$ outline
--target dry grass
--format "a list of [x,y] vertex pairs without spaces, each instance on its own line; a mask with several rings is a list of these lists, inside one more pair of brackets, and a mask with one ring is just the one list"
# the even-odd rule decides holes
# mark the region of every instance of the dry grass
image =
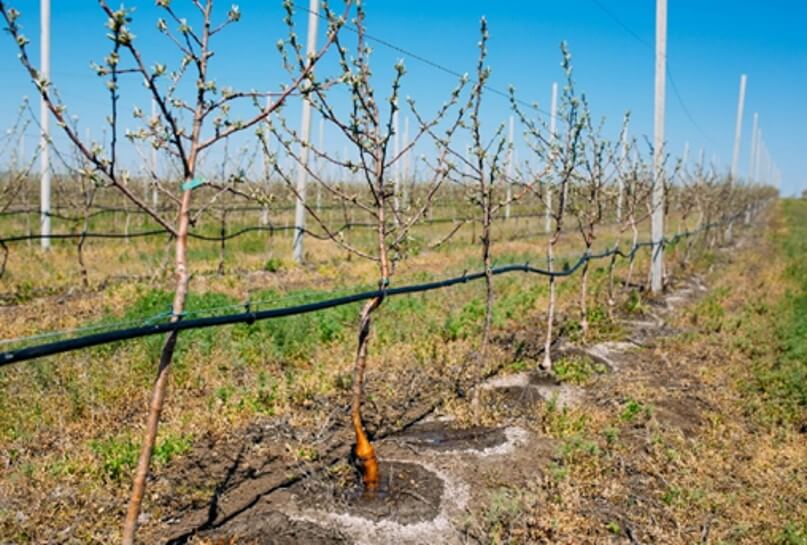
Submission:
[[807,456],[803,424],[806,410],[804,404],[792,418],[772,421],[760,405],[777,402],[746,386],[755,380],[760,366],[773,366],[782,356],[781,323],[777,312],[799,286],[787,272],[792,265],[780,247],[784,224],[775,215],[769,230],[747,242],[746,249],[732,256],[722,256],[709,279],[710,295],[678,315],[676,326],[682,332],[637,352],[635,364],[626,373],[598,379],[582,408],[561,413],[546,405],[531,421],[533,429],[563,441],[548,471],[515,486],[498,489],[472,518],[467,531],[482,543],[565,543],[754,544],[801,545],[807,542]]
[[[0,534],[18,542],[109,543],[117,538],[161,339],[154,338],[62,355],[0,370]],[[315,318],[282,320],[275,325],[237,326],[183,335],[158,441],[157,476],[144,510],[152,522],[168,516],[161,495],[173,494],[171,506],[193,501],[209,492],[191,484],[170,482],[172,467],[199,437],[223,436],[257,418],[271,418],[312,433],[340,414],[348,398],[350,368],[355,348],[354,330],[358,309],[350,307]],[[367,404],[370,429],[393,426],[406,403],[454,399],[457,381],[472,383],[489,370],[511,363],[532,366],[534,361],[512,361],[512,346],[500,346],[479,360],[477,341],[482,316],[483,286],[479,283],[432,294],[388,300],[380,310],[370,351]],[[73,248],[57,248],[49,254],[13,248],[7,276],[0,280],[2,292],[17,294],[18,304],[3,309],[2,338],[6,338],[124,318],[134,308],[153,315],[167,282],[162,274],[151,280],[146,276],[163,261],[167,247],[155,242],[135,241],[120,244],[92,243],[87,250],[91,290],[71,290],[78,278]],[[376,281],[372,263],[347,259],[330,244],[308,241],[309,264],[298,268],[288,260],[289,238],[257,239],[231,245],[223,275],[216,275],[218,249],[195,256],[191,307],[242,301],[261,296],[279,300],[305,292],[335,290]],[[496,330],[500,339],[529,325],[531,336],[540,340],[540,324],[546,304],[545,279],[524,275],[497,278]],[[424,251],[400,263],[396,283],[427,279],[476,268],[480,251],[467,237],[434,251]],[[500,223],[496,236],[506,241],[493,245],[499,262],[527,261],[539,264],[545,248],[542,238],[509,241],[505,239],[542,228],[542,221]],[[578,281],[575,277],[561,282],[561,312],[574,332]],[[591,310],[603,316],[605,272],[593,272]],[[572,233],[564,237],[557,253],[577,257],[581,243]],[[614,334],[607,319],[593,323],[592,337]],[[284,457],[310,456],[309,446],[293,444]],[[602,249],[610,245],[619,234],[611,230],[598,239]],[[269,257],[279,258],[280,271],[261,271]],[[122,272],[132,277],[109,283],[108,278]],[[565,426],[547,419],[547,431]],[[645,256],[640,256],[636,271],[645,271]],[[573,489],[568,480],[557,485]],[[428,234],[439,239],[439,230]]]

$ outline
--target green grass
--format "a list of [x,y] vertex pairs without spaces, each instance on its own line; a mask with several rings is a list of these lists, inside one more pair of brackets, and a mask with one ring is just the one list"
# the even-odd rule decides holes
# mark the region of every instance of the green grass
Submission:
[[619,417],[620,420],[626,422],[634,422],[643,412],[646,416],[650,416],[651,412],[651,408],[638,401],[629,398],[625,403]]
[[595,362],[590,358],[583,355],[568,355],[560,358],[553,364],[553,371],[558,380],[575,384],[585,384],[591,381],[595,376],[607,372],[606,366],[600,363]]
[[784,219],[787,230],[785,235],[779,242],[787,261],[785,276],[793,286],[775,311],[778,348],[778,355],[773,361],[759,360],[754,364],[753,377],[747,387],[763,400],[758,407],[759,416],[768,424],[781,424],[798,425],[803,422],[804,412],[807,407],[807,201],[789,200],[783,203]]
[[[90,441],[90,448],[97,460],[97,471],[100,476],[111,481],[116,481],[128,478],[137,461],[140,449],[138,442],[128,435],[112,437]],[[156,465],[164,465],[168,463],[174,458],[183,454],[190,450],[191,444],[191,437],[183,435],[169,435],[159,439],[154,449],[153,460]]]

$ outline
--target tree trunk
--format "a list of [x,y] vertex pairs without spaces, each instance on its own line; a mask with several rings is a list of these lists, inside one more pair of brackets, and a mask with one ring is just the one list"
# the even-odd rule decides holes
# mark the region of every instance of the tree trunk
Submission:
[[224,274],[225,262],[226,242],[227,222],[227,210],[223,208],[221,217],[220,234],[219,262],[216,275],[221,276]]
[[[580,305],[581,319],[580,323],[582,332],[584,336],[588,334],[589,330],[589,325],[587,317],[587,290],[589,267],[589,262],[587,259],[583,265],[581,276]],[[590,247],[587,247],[586,252],[586,256],[590,252]]]
[[[549,282],[549,302],[547,314],[547,327],[544,350],[544,358],[541,364],[541,369],[548,371],[552,369],[551,351],[553,328],[554,313],[556,300],[556,294],[555,277],[550,275]],[[553,273],[553,248],[557,238],[557,234],[550,238],[547,245],[547,252],[548,272]]]
[[615,317],[614,316],[615,298],[614,287],[615,267],[617,256],[616,252],[619,247],[619,242],[617,241],[614,246],[613,251],[614,252],[611,256],[609,264],[608,293],[608,315],[610,320],[613,321]]
[[362,309],[358,339],[357,353],[354,364],[351,415],[356,441],[353,453],[359,463],[365,490],[372,492],[378,489],[379,476],[378,463],[375,450],[367,437],[362,421],[361,408],[363,393],[363,386],[366,367],[367,352],[371,323],[371,314],[381,303],[381,297],[370,300]]
[[90,193],[85,200],[84,218],[81,236],[78,243],[77,254],[82,280],[82,284],[84,288],[89,288],[88,271],[84,259],[83,251],[86,240],[86,234],[89,228],[89,211],[93,202],[94,190],[90,190]]
[[[162,349],[157,376],[153,389],[145,433],[136,471],[123,531],[122,545],[134,545],[134,538],[146,485],[150,463],[156,438],[167,387],[170,365],[172,361],[178,333],[175,331],[168,334]],[[171,321],[176,322],[183,314],[189,279],[186,260],[191,190],[185,190],[182,196],[176,245],[175,263],[176,279]]]
[[636,224],[635,218],[632,214],[629,220],[631,225],[632,233],[632,241],[628,273],[626,279],[626,287],[630,288],[631,286],[632,278],[637,250],[638,236],[638,230]]
[[86,240],[87,224],[86,220],[85,220],[82,232],[78,243],[77,250],[77,257],[80,269],[80,272],[82,280],[82,286],[85,288],[89,288],[89,284],[88,273],[84,260],[83,255],[83,248]]
[[492,322],[494,296],[493,287],[493,278],[490,255],[491,237],[491,221],[490,196],[488,195],[485,200],[481,238],[483,249],[483,258],[486,286],[486,309],[482,342],[482,352],[485,353],[490,337]]

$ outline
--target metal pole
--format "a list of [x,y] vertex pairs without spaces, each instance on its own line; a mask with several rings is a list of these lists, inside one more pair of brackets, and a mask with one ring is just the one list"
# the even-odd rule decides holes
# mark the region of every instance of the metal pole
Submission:
[[755,182],[755,166],[756,152],[758,144],[758,113],[753,113],[752,131],[751,146],[749,158],[748,177],[751,182]]
[[[558,90],[558,83],[553,81],[551,94],[550,117],[550,141],[553,148],[556,141],[557,112]],[[546,186],[545,232],[550,233],[552,226],[552,217],[551,213],[552,207],[552,189],[551,183]],[[550,149],[550,161],[554,161],[554,149]]]
[[[51,191],[51,179],[49,153],[50,138],[49,123],[49,111],[45,99],[40,97],[40,118],[41,132],[40,145],[41,149],[40,162],[40,202],[41,214],[40,218],[41,246],[44,250],[50,248],[51,221],[50,215]],[[46,86],[50,84],[50,0],[40,0],[40,38],[41,42],[40,59],[40,75]]]
[[507,178],[506,183],[506,194],[505,215],[505,219],[509,219],[511,215],[512,183],[514,172],[514,151],[513,147],[514,143],[514,116],[511,115],[509,119],[508,146],[508,160],[506,174]]
[[657,0],[656,25],[656,56],[655,81],[654,148],[654,179],[652,195],[652,221],[651,229],[652,251],[651,276],[651,289],[653,293],[660,293],[663,287],[663,248],[664,226],[664,174],[663,170],[665,133],[664,129],[665,113],[667,8],[667,0]]
[[764,145],[762,137],[763,137],[763,130],[759,126],[757,134],[757,142],[755,151],[754,174],[754,178],[757,182],[761,182],[760,175],[761,177],[761,164],[763,156],[762,154]]
[[[298,263],[302,263],[304,250],[303,239],[305,224],[305,205],[308,157],[308,149],[311,126],[311,104],[308,98],[304,96],[302,104],[300,139],[300,163],[297,175],[296,188],[297,196],[295,204],[295,234],[293,244],[293,259]],[[309,61],[316,55],[316,43],[319,14],[319,0],[309,0],[309,10],[307,44],[307,53]]]
[[734,182],[738,175],[740,157],[742,128],[747,79],[746,75],[742,73],[740,80],[740,87],[735,130],[735,135],[733,151],[731,169],[731,178],[730,183]]

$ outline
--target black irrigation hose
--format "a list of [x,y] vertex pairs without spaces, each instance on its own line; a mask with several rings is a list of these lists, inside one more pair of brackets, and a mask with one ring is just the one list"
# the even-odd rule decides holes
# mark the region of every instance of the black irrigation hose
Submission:
[[166,230],[162,229],[147,231],[135,232],[127,234],[117,233],[96,233],[92,232],[82,233],[62,233],[46,235],[36,234],[16,236],[0,239],[0,243],[20,242],[29,240],[52,239],[71,239],[92,238],[115,239],[136,238],[160,235],[170,233]]
[[[0,238],[0,244],[11,243],[33,240],[40,240],[45,238],[63,240],[89,238],[114,239],[141,238],[169,234],[169,230],[163,229],[150,230],[128,233],[98,232],[76,233],[60,233],[47,235],[39,234],[19,235],[4,238]],[[189,238],[212,242],[218,242],[230,240],[251,232],[279,232],[295,230],[297,228],[291,225],[281,226],[265,225],[267,226],[254,226],[240,229],[231,233],[218,236],[211,236],[194,233],[189,233]],[[478,221],[474,218],[434,218],[423,220],[421,224],[458,223]],[[357,228],[375,228],[377,224],[366,222],[349,222],[341,225],[335,232]],[[543,217],[543,214],[523,214],[521,215],[511,215],[509,220],[539,217]],[[304,230],[307,234],[320,238],[323,236],[305,228]],[[506,218],[496,218],[502,220]]]
[[[101,214],[110,213],[124,213],[134,215],[151,215],[148,211],[137,208],[118,207],[94,204],[89,208],[95,211],[90,213],[88,217],[94,217]],[[295,209],[295,205],[269,206],[247,206],[226,207],[226,212],[255,212],[268,210],[270,212],[288,212]],[[9,216],[31,214],[40,215],[44,213],[38,208],[16,208],[0,211],[0,216]],[[74,221],[82,221],[83,217],[61,215],[57,212],[50,211],[43,214],[53,218]],[[343,210],[342,204],[320,205],[319,210]],[[153,209],[157,212],[175,212],[176,208],[163,206]],[[437,203],[432,208],[447,208],[453,206],[449,204],[441,204]],[[70,208],[65,206],[53,206],[57,210]],[[198,212],[200,208],[191,208],[190,213]],[[207,208],[206,210],[216,211],[221,209],[213,208]]]
[[[318,302],[261,311],[250,311],[246,304],[246,312],[228,315],[180,320],[172,322],[121,329],[38,345],[0,353],[0,367],[23,361],[104,344],[170,332],[243,323],[251,324],[256,321],[304,314],[354,303],[374,298],[427,292],[485,278],[487,274],[483,271],[438,281],[391,288],[383,288],[330,299]],[[640,248],[659,245],[652,242],[642,242],[637,244],[626,254],[616,247],[598,254],[584,253],[572,266],[565,266],[561,271],[551,271],[530,266],[529,263],[508,265],[492,268],[493,276],[515,272],[522,272],[557,278],[572,276],[584,263],[617,255],[631,259]],[[709,224],[691,232],[680,233],[669,239],[662,239],[660,246],[665,246],[732,220],[724,222]]]

